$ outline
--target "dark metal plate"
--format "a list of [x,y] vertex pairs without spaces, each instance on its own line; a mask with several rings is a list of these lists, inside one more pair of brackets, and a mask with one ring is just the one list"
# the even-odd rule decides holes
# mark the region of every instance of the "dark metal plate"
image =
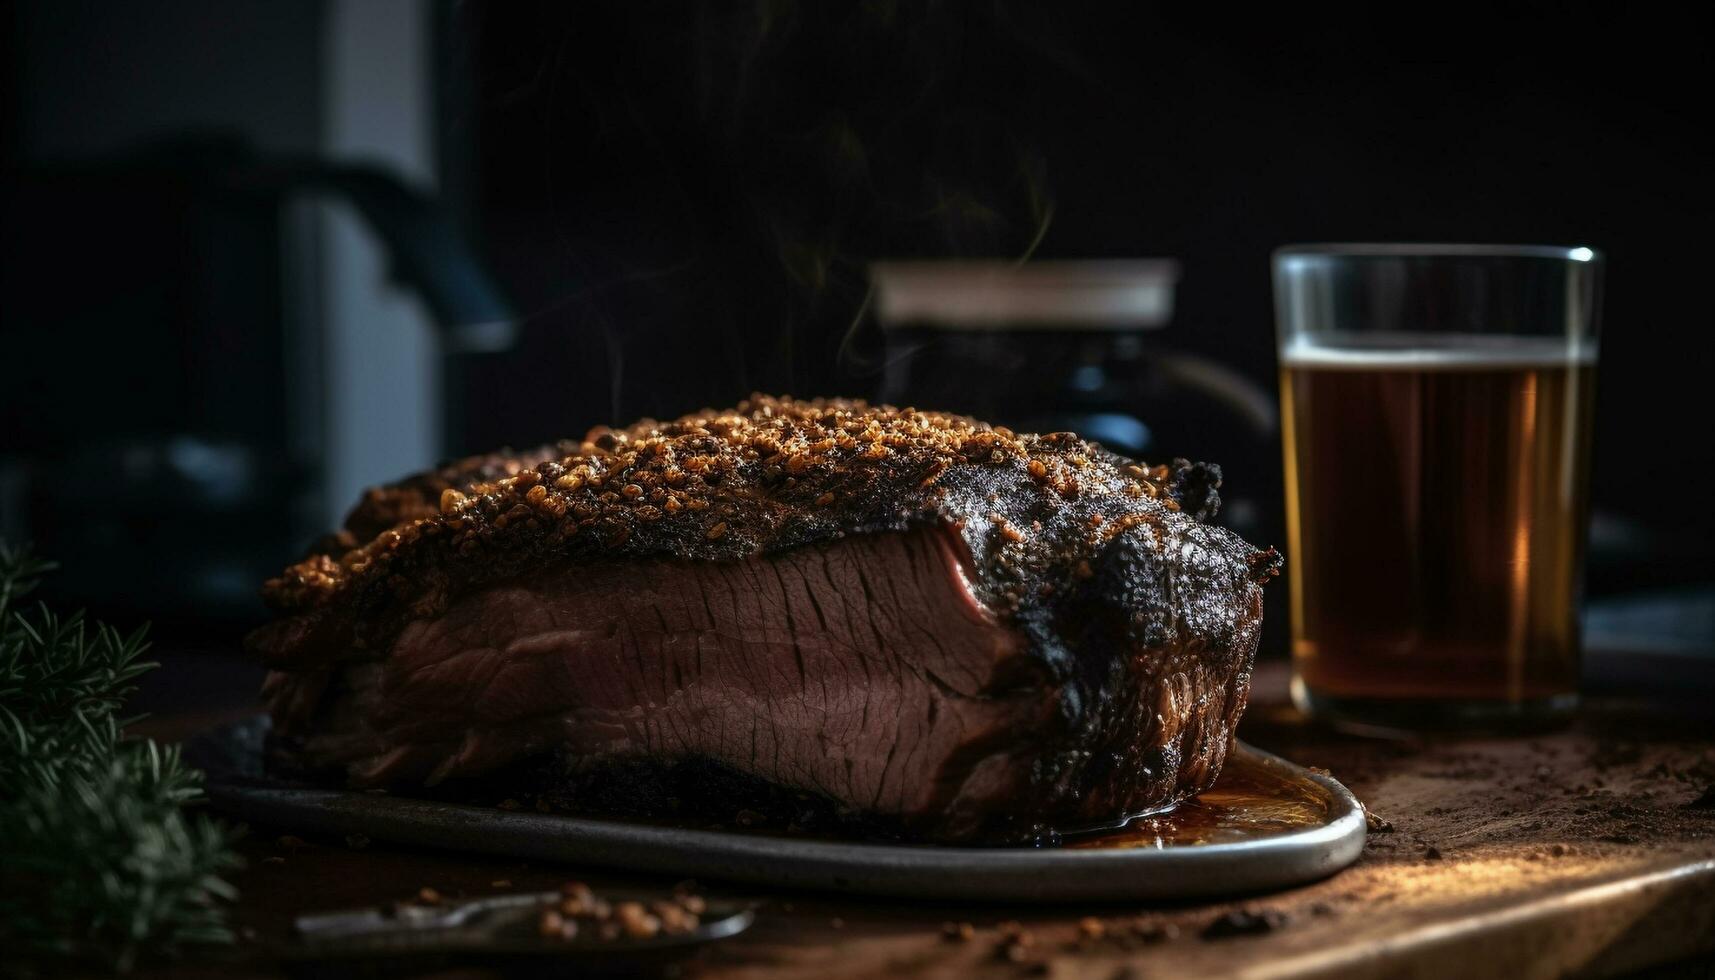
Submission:
[[1123,829],[1073,840],[1058,848],[979,848],[891,844],[705,829],[499,809],[313,786],[276,779],[261,773],[263,718],[206,735],[186,747],[194,762],[209,771],[208,794],[214,806],[240,819],[332,835],[360,834],[397,843],[711,880],[912,898],[994,902],[1125,901],[1201,898],[1282,888],[1326,877],[1356,860],[1364,845],[1365,819],[1361,803],[1339,782],[1239,742],[1214,789],[1171,813],[1139,818]]

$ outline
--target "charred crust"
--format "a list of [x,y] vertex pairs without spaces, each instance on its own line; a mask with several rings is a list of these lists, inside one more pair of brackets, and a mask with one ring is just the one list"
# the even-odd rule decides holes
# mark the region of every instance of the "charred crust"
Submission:
[[1284,558],[1273,546],[1254,553],[1247,559],[1251,580],[1258,583],[1264,583],[1278,575],[1284,565]]
[[1168,492],[1183,511],[1200,521],[1211,521],[1219,510],[1220,500],[1218,493],[1223,475],[1219,466],[1212,463],[1193,463],[1184,459],[1174,459],[1171,465]]
[[938,520],[960,530],[981,565],[988,599],[1003,614],[1068,591],[1089,577],[1090,560],[1109,538],[1139,531],[1161,548],[1168,523],[1179,524],[1214,512],[1219,467],[1182,461],[1152,467],[1110,453],[1067,432],[1025,436],[958,415],[835,399],[798,400],[757,395],[730,410],[706,410],[664,423],[648,419],[623,429],[597,428],[582,441],[472,457],[367,493],[338,536],[264,585],[263,599],[279,613],[329,620],[317,631],[360,649],[383,650],[406,618],[435,614],[460,593],[560,562],[667,555],[688,560],[737,560],[858,533],[889,531]]
[[343,529],[318,542],[311,551],[337,557],[373,539],[383,531],[401,524],[432,517],[446,509],[444,493],[449,490],[456,492],[472,484],[495,481],[514,476],[529,468],[558,465],[554,461],[577,452],[580,444],[568,441],[561,441],[522,451],[506,448],[490,453],[444,463],[433,469],[390,485],[369,488],[346,518]]

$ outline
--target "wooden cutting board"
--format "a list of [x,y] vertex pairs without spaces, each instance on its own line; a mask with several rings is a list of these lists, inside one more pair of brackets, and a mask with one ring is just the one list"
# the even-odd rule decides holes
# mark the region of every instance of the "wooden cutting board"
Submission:
[[[1313,729],[1283,704],[1284,672],[1275,668],[1259,676],[1259,702],[1242,729],[1243,737],[1304,764],[1328,768],[1370,805],[1376,824],[1359,864],[1323,883],[1245,901],[1164,909],[1088,909],[1097,924],[1080,927],[1077,916],[1013,913],[1035,937],[1022,968],[999,960],[1001,913],[963,917],[980,928],[970,944],[935,938],[930,916],[956,917],[956,910],[842,910],[838,903],[797,904],[795,925],[780,924],[715,957],[713,977],[906,975],[910,976],[1017,975],[1019,970],[1069,978],[1177,976],[1308,977],[1546,977],[1611,975],[1715,952],[1715,744],[1707,718],[1668,718],[1646,705],[1596,702],[1572,730],[1521,739],[1435,739],[1412,742],[1364,740]],[[1703,959],[1686,976],[1715,975],[1715,965]],[[839,915],[843,928],[816,919]]]
[[[1163,976],[1525,978],[1610,975],[1715,952],[1715,744],[1707,718],[1673,717],[1644,705],[1596,701],[1572,729],[1536,737],[1378,741],[1333,734],[1308,726],[1283,704],[1284,672],[1273,668],[1258,674],[1256,703],[1241,732],[1248,741],[1304,764],[1328,769],[1369,804],[1376,821],[1358,865],[1317,884],[1241,901],[1164,907],[1115,906],[1016,908],[871,900],[706,885],[715,894],[753,896],[766,902],[752,931],[704,951],[683,973],[712,978],[1043,976],[1104,979]],[[551,887],[573,876],[597,886],[668,887],[667,880],[318,839],[300,842],[257,827],[246,846],[252,864],[236,882],[244,893],[236,915],[247,937],[233,955],[189,964],[216,976],[277,974],[268,944],[284,939],[296,913],[405,899],[427,885],[449,895]],[[971,923],[971,939],[945,938],[943,923]],[[1685,976],[1709,975],[1710,959],[1687,966]],[[1021,928],[1029,943],[1006,940]]]

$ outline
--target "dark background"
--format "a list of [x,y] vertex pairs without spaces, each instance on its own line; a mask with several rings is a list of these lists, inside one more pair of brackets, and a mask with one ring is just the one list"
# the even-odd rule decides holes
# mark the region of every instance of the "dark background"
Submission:
[[575,420],[668,415],[754,389],[862,393],[871,382],[833,356],[863,294],[865,261],[894,255],[1022,255],[1044,222],[1038,257],[1173,256],[1185,264],[1173,341],[1223,358],[1267,384],[1274,370],[1268,253],[1294,241],[1436,241],[1590,243],[1610,256],[1594,489],[1602,505],[1708,535],[1711,516],[1683,505],[1688,475],[1708,471],[1715,440],[1697,431],[1709,338],[1699,243],[1710,215],[1704,84],[1710,80],[1708,10],[1640,17],[1616,8],[1584,14],[1548,7],[1478,13],[1447,9],[1400,21],[1259,13],[1204,19],[1140,5],[834,5],[786,6],[772,22],[751,11],[687,22],[637,5],[471,7],[465,46],[479,86],[460,136],[480,149],[470,164],[476,222],[486,248],[528,312],[526,385],[509,362],[474,377],[486,411],[475,444],[556,436],[562,420],[543,415],[531,391],[556,385]]
[[[879,338],[863,307],[869,261],[897,257],[1176,257],[1185,269],[1166,343],[1221,360],[1274,390],[1269,252],[1280,244],[1308,241],[1448,241],[1592,244],[1609,257],[1596,432],[1594,595],[1707,583],[1715,526],[1706,490],[1715,459],[1706,406],[1711,347],[1708,299],[1710,9],[1418,8],[1333,12],[1300,8],[1201,15],[1134,4],[780,3],[438,3],[425,7],[436,201],[517,310],[521,330],[511,350],[444,356],[445,454],[580,435],[588,426],[733,402],[749,392],[872,395]],[[8,187],[7,238],[0,404],[1,526],[74,563],[101,563],[121,581],[167,581],[159,592],[98,583],[63,591],[104,611],[196,625],[195,603],[173,598],[175,568],[202,518],[146,506],[98,547],[74,533],[131,493],[88,449],[126,438],[218,430],[281,472],[252,482],[296,490],[256,494],[219,533],[228,544],[267,523],[226,575],[248,596],[253,568],[277,568],[328,520],[305,506],[323,466],[317,439],[289,437],[266,420],[297,383],[282,362],[318,348],[269,325],[223,329],[209,346],[206,309],[131,302],[137,278],[208,276],[209,261],[156,195],[108,178],[137,170],[134,146],[180,134],[169,124],[71,162],[103,165],[103,194],[43,213],[40,180],[76,167],[36,148],[136,101],[85,91],[84,66],[107,66],[110,86],[231,87],[230,137],[315,155],[318,25],[337,4],[179,3],[138,52],[137,25],[100,4],[19,3],[9,13],[4,149]],[[240,369],[272,378],[235,399],[167,398]],[[43,488],[82,481],[103,490],[77,511]],[[277,56],[211,62],[205,51],[228,40]],[[245,598],[222,607],[227,638],[261,612]],[[1278,509],[1278,447],[1268,446],[1260,493]],[[266,253],[228,282],[269,281]],[[279,136],[294,110],[310,112],[300,135]],[[171,362],[169,381],[137,386]],[[220,425],[252,411],[256,425]]]

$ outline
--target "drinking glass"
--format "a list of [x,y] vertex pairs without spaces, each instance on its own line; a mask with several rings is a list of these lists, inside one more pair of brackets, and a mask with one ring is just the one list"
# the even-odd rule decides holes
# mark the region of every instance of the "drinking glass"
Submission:
[[1587,247],[1452,245],[1314,245],[1279,248],[1273,259],[1283,413],[1294,701],[1310,714],[1346,725],[1403,728],[1532,726],[1565,717],[1577,706],[1580,598],[1602,267],[1601,255]]

